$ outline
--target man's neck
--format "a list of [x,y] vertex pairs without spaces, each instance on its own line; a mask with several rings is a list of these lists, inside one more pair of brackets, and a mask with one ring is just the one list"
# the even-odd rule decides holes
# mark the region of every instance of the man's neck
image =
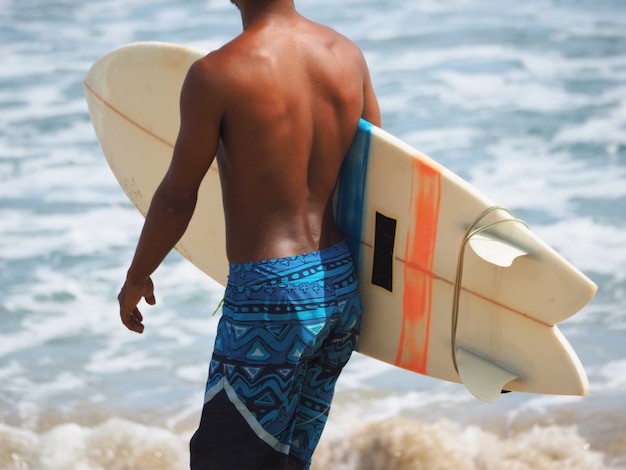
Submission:
[[244,31],[261,21],[269,21],[273,19],[284,19],[297,14],[294,5],[293,0],[236,0],[236,4],[240,10],[242,21]]

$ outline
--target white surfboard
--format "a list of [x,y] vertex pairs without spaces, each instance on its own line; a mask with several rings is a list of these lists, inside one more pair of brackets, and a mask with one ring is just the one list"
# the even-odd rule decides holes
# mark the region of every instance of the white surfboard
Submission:
[[[596,285],[542,241],[524,224],[446,168],[383,130],[363,121],[345,162],[335,196],[336,220],[350,243],[357,262],[364,308],[363,327],[358,347],[359,352],[396,366],[440,379],[462,383],[479,399],[496,401],[502,389],[545,394],[584,395],[588,389],[587,376],[577,356],[556,325],[584,307],[596,293]],[[207,52],[199,49],[164,43],[136,43],[116,49],[95,62],[85,78],[86,95],[92,122],[106,159],[124,191],[142,214],[146,215],[153,193],[168,168],[179,125],[179,95],[188,67]],[[203,181],[195,214],[177,250],[200,269],[224,285],[228,268],[219,177],[215,163]]]

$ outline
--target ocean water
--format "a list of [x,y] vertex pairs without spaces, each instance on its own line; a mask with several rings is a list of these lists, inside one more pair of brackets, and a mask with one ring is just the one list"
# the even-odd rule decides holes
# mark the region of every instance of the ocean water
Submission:
[[[587,398],[507,394],[495,405],[477,401],[461,386],[407,373],[356,354],[341,379],[330,421],[314,461],[314,469],[362,470],[415,469],[626,469],[626,43],[626,4],[621,0],[540,0],[533,2],[477,0],[297,0],[301,12],[344,33],[363,47],[383,111],[384,127],[461,175],[498,203],[508,206],[540,235],[599,285],[599,292],[589,306],[560,326],[589,373],[591,388]],[[88,117],[81,80],[91,64],[110,49],[133,41],[161,40],[213,49],[241,31],[238,11],[226,0],[101,0],[0,0],[0,469],[183,469],[188,465],[187,442],[198,421],[217,317],[210,317],[221,296],[220,288],[174,252],[155,275],[158,305],[146,309],[146,332],[141,337],[124,330],[118,318],[116,296],[133,252],[142,220],[118,187],[103,158]]]

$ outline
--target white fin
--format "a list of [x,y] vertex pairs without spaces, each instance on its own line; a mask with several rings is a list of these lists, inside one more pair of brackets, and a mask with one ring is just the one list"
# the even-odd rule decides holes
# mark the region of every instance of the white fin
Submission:
[[488,402],[497,402],[505,385],[518,377],[518,375],[499,366],[463,348],[458,348],[457,353],[457,364],[460,377],[466,388],[478,399]]
[[469,244],[473,251],[482,259],[492,264],[502,267],[510,267],[516,258],[529,254],[529,251],[519,245],[515,245],[504,239],[490,234],[486,232],[481,232],[470,237]]

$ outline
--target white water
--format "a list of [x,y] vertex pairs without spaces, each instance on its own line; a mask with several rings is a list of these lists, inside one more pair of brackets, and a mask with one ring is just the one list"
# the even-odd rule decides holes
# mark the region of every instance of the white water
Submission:
[[[384,468],[577,469],[626,468],[626,315],[626,12],[626,6],[618,0],[543,1],[540,6],[511,1],[353,1],[309,0],[300,4],[303,12],[357,40],[367,55],[388,130],[437,159],[531,224],[532,229],[596,281],[601,289],[591,305],[561,326],[588,371],[592,387],[588,398],[573,398],[510,394],[495,405],[481,404],[460,386],[410,374],[357,355],[341,379],[331,420],[315,460],[316,468],[375,469]],[[240,31],[238,12],[228,1],[110,0],[98,2],[23,0],[0,0],[0,347],[0,469],[97,469],[186,468],[187,441],[199,417],[206,371],[217,319],[210,317],[221,295],[217,286],[174,253],[156,275],[158,306],[147,310],[147,332],[141,337],[128,333],[118,321],[116,297],[143,221],[116,184],[104,161],[89,122],[82,86],[83,74],[98,57],[116,46],[139,40],[173,41],[211,49]]]

